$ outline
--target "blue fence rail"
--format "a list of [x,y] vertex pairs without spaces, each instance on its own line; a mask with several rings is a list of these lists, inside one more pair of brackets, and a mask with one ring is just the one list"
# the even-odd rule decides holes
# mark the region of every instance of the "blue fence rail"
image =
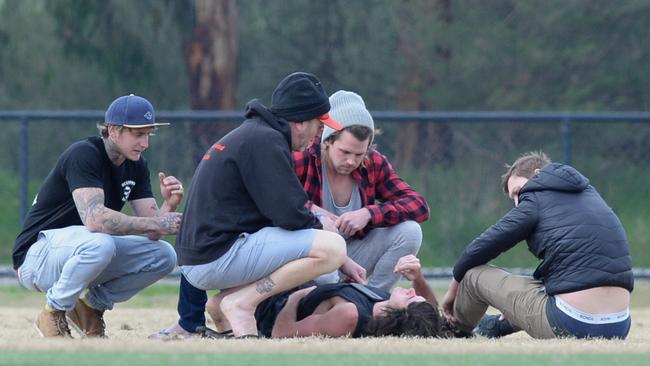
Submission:
[[[506,122],[510,121],[536,123],[550,123],[559,124],[559,132],[562,142],[563,162],[570,164],[572,160],[573,138],[573,128],[575,123],[588,122],[621,122],[630,123],[638,122],[645,123],[650,122],[650,113],[646,112],[526,112],[504,111],[444,112],[423,111],[419,112],[379,111],[371,113],[376,121],[391,122],[416,121],[430,123],[478,122],[485,123]],[[0,111],[0,122],[20,123],[17,157],[19,166],[20,182],[19,196],[20,202],[20,214],[21,220],[25,216],[29,206],[28,194],[29,166],[29,123],[37,123],[50,120],[87,120],[102,121],[104,115],[104,111]],[[240,120],[243,115],[243,111],[162,111],[157,114],[157,118],[168,121],[189,121],[214,122]]]

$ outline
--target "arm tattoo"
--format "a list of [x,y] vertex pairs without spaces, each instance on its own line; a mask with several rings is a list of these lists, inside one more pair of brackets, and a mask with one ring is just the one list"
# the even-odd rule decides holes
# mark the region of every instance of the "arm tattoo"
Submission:
[[160,228],[168,232],[170,232],[175,228],[178,226],[177,221],[177,216],[170,214],[166,214],[160,216],[159,224]]
[[105,232],[119,234],[133,234],[137,232],[134,224],[132,220],[128,216],[116,215],[110,215],[104,222],[103,228],[102,232]]
[[144,198],[130,201],[131,206],[136,217],[156,217],[161,214],[154,198]]
[[271,276],[267,276],[257,281],[256,282],[256,291],[260,294],[265,294],[271,292],[271,291],[276,284],[274,282],[270,277]]
[[92,224],[103,215],[105,209],[104,202],[104,197],[103,190],[96,188],[82,188],[73,192],[73,198],[81,219],[84,224]]
[[94,227],[97,231],[112,234],[135,234],[144,230],[137,230],[134,220],[129,217],[104,206],[104,193],[102,189],[98,188],[81,188],[73,192],[73,198],[83,224],[89,227]]

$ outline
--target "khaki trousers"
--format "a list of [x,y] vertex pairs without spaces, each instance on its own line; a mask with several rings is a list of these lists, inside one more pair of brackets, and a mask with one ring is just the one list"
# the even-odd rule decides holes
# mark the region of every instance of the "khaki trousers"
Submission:
[[534,338],[541,339],[555,338],[546,313],[546,306],[548,299],[543,283],[528,276],[514,275],[502,269],[486,265],[482,265],[468,271],[460,283],[454,306],[454,312],[457,322],[456,326],[465,331],[471,331],[476,325],[485,313],[488,307],[491,306],[499,310],[516,330],[523,330]]

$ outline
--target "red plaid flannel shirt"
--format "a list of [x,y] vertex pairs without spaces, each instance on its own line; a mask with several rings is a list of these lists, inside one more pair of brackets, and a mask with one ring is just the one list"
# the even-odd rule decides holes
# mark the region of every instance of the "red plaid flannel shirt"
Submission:
[[[424,198],[399,177],[395,172],[385,156],[371,148],[363,164],[350,174],[360,188],[362,205],[371,212],[371,220],[368,226],[354,236],[358,238],[363,238],[372,227],[382,227],[394,225],[409,220],[420,222],[426,221],[429,217],[429,208]],[[321,146],[320,141],[314,141],[306,150],[293,153],[295,171],[309,199],[308,205],[314,204],[322,207],[322,197]]]

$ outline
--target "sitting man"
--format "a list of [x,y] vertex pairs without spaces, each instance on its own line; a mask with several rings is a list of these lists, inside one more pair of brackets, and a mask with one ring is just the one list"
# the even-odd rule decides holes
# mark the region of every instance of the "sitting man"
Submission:
[[[47,303],[36,320],[35,326],[41,336],[71,338],[69,324],[85,337],[105,337],[104,312],[113,308],[114,303],[125,301],[172,271],[176,263],[176,256],[171,244],[160,240],[161,236],[177,234],[182,214],[174,212],[183,198],[182,184],[174,177],[159,173],[160,188],[164,201],[160,210],[152,195],[149,169],[142,153],[148,148],[150,135],[156,126],[153,106],[144,98],[132,94],[118,98],[112,102],[105,114],[105,123],[99,126],[100,137],[92,137],[73,143],[61,156],[43,184],[26,218],[13,250],[14,267],[17,271],[19,281],[25,288],[46,293]],[[132,205],[134,217],[119,212],[128,200]],[[86,296],[80,297],[87,288]]]
[[423,197],[413,189],[396,174],[387,158],[372,146],[375,131],[373,119],[360,96],[353,92],[340,90],[330,96],[330,115],[344,127],[340,132],[325,126],[320,142],[316,141],[306,150],[294,153],[296,173],[310,199],[310,209],[315,215],[329,217],[347,241],[348,256],[366,270],[368,285],[389,291],[401,277],[392,270],[400,257],[418,254],[422,239],[422,232],[418,223],[428,220],[429,208]]
[[[337,337],[394,336],[444,337],[443,326],[435,297],[422,275],[419,260],[412,254],[399,259],[394,269],[396,274],[402,274],[413,283],[413,288],[407,289],[396,287],[389,293],[381,289],[354,283],[333,283],[310,286],[313,282],[274,296],[266,300],[257,307],[256,316],[258,327],[262,336],[275,338],[321,336]],[[217,328],[216,337],[227,335],[230,327],[221,310],[220,303],[223,296],[219,294],[209,299],[207,309]]]
[[[479,323],[489,305],[497,309],[503,314],[484,318],[476,329],[476,333],[496,338],[522,329],[534,338],[547,338],[571,336],[579,338],[626,338],[630,328],[630,294],[633,289],[633,275],[627,240],[623,227],[615,214],[585,177],[570,166],[553,163],[542,153],[531,152],[523,155],[512,164],[503,178],[503,191],[514,201],[515,207],[468,246],[453,268],[454,277],[443,300],[443,312],[448,321],[461,331],[469,332]],[[485,264],[522,240],[526,240],[530,251],[542,261],[532,277],[518,276]]]

